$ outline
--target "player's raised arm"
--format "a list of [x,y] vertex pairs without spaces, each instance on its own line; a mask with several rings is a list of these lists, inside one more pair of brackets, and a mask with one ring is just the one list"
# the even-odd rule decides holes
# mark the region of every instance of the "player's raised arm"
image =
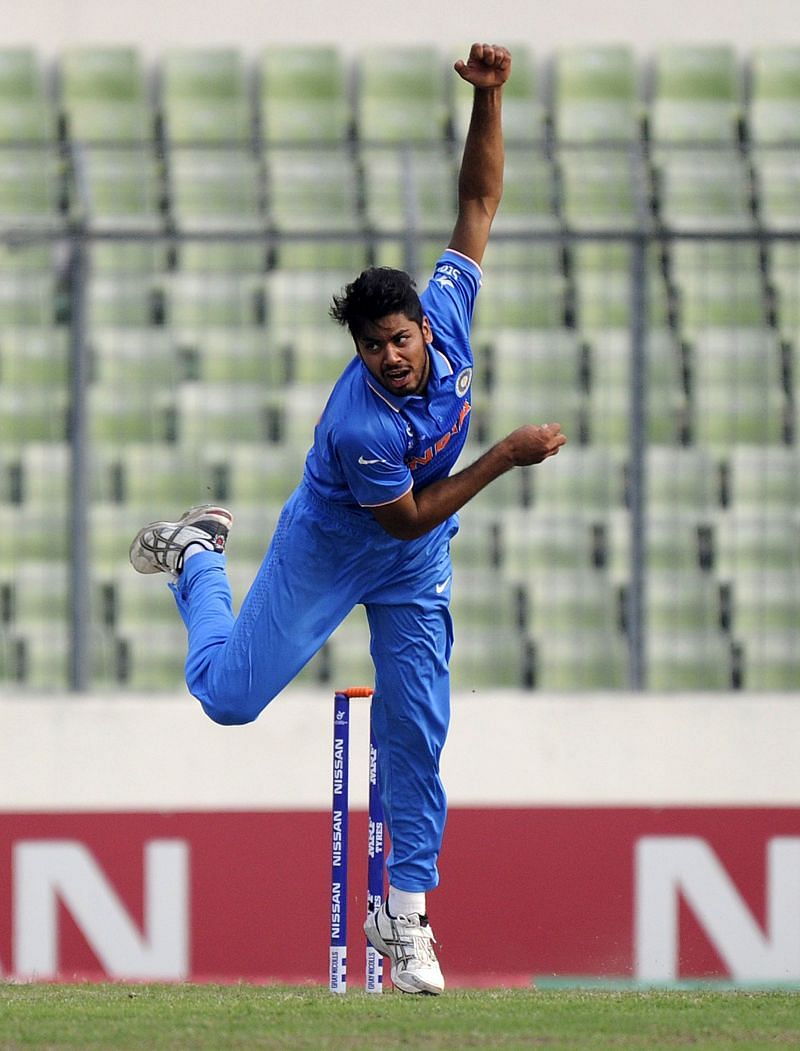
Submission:
[[456,71],[474,90],[473,107],[462,158],[458,184],[459,211],[449,247],[480,263],[486,247],[492,222],[500,202],[503,186],[504,152],[501,118],[502,89],[511,72],[511,55],[507,48],[497,45],[474,43],[466,61],[458,60],[454,66]]

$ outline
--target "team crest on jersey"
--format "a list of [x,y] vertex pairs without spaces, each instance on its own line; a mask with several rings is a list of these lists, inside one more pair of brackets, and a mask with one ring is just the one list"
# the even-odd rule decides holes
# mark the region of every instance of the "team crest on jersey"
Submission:
[[457,375],[455,386],[455,391],[459,397],[463,397],[469,389],[471,383],[473,371],[471,367],[466,367]]

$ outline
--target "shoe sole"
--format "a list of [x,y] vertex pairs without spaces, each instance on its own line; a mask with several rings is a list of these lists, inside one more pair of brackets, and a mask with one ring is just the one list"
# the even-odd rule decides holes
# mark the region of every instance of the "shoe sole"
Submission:
[[408,988],[403,986],[402,979],[398,981],[396,974],[396,965],[393,961],[388,947],[381,937],[377,927],[377,922],[370,924],[369,918],[364,926],[365,935],[374,949],[390,960],[391,968],[391,981],[400,992],[411,995],[429,995],[434,996],[441,995],[443,988],[437,989],[425,986],[415,986]]
[[145,533],[161,527],[177,527],[192,526],[198,522],[210,519],[230,530],[233,522],[233,516],[227,509],[211,504],[203,504],[191,508],[176,522],[157,521],[148,524],[138,531],[129,548],[129,561],[140,574],[155,574],[169,571],[157,566],[146,564],[145,568],[141,568],[134,563],[133,558],[134,552]]

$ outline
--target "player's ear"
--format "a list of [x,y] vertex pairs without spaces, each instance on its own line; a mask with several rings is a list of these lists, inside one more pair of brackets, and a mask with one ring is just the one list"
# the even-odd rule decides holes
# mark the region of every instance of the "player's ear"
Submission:
[[433,341],[433,334],[430,322],[427,316],[423,316],[421,329],[425,343],[428,344]]

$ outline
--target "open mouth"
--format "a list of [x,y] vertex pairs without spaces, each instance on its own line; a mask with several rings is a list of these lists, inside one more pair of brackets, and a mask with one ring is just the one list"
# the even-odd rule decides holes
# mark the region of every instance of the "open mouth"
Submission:
[[384,372],[384,381],[388,386],[399,389],[405,387],[410,383],[412,376],[412,369],[396,369]]

